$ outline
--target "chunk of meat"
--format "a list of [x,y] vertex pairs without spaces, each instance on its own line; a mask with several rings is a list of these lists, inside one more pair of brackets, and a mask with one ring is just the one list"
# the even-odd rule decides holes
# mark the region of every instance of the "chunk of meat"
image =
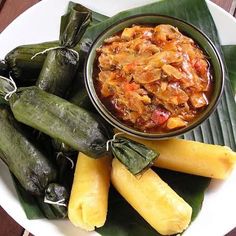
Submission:
[[131,54],[127,52],[121,52],[123,53],[115,54],[101,54],[99,58],[99,62],[100,66],[103,70],[112,70],[116,68],[118,69],[122,69],[125,66],[129,64],[135,64],[137,60],[140,63],[145,63],[144,58],[142,60],[138,60],[138,59],[135,54]]
[[138,68],[137,66],[134,72],[133,77],[134,81],[135,81],[141,84],[145,84],[154,82],[161,79],[161,69],[157,68],[155,68],[151,70],[144,68],[139,66]]
[[136,33],[138,28],[140,27],[136,26],[135,27],[127,28],[124,29],[121,35],[121,39],[124,40],[130,40],[134,38],[132,37],[134,37]]
[[120,42],[121,40],[120,36],[113,36],[111,37],[110,37],[104,40],[105,43],[111,43],[116,42]]
[[161,90],[159,86],[155,84],[145,85],[145,88],[150,92],[154,93],[158,99],[162,101],[164,103],[168,103],[176,105],[182,104],[188,101],[189,100],[189,96],[185,93],[177,83],[169,83],[167,86],[166,90]]
[[149,27],[134,26],[130,28],[125,28],[122,33],[121,35],[121,39],[126,40],[130,40],[134,38],[139,36],[145,38],[150,38],[152,37],[152,33],[153,29]]
[[183,60],[182,54],[177,52],[171,51],[162,51],[159,53],[157,53],[150,57],[149,56],[148,65],[149,65],[153,67],[161,67],[166,64],[168,64],[182,62]]
[[104,97],[108,97],[113,95],[115,92],[115,87],[120,83],[118,78],[117,77],[115,72],[107,71],[101,71],[99,74],[99,80],[102,81],[101,93]]
[[202,59],[197,59],[195,63],[194,62],[194,67],[198,75],[203,77],[207,76],[208,70],[208,65],[206,61]]
[[191,95],[190,100],[192,105],[196,108],[200,108],[205,106],[208,105],[208,100],[204,93],[193,93],[195,94]]
[[154,30],[155,35],[154,38],[156,42],[165,42],[169,40],[176,39],[180,37],[181,37],[181,33],[178,30],[178,29],[173,26],[169,25],[159,24],[161,25],[156,26]]
[[154,44],[152,44],[149,40],[149,43],[141,44],[138,51],[139,54],[148,54],[152,55],[153,54],[158,53],[160,52],[160,48]]
[[179,70],[172,66],[168,64],[166,64],[162,66],[162,70],[169,76],[171,76],[179,80],[183,77],[184,77],[183,72],[182,74]]

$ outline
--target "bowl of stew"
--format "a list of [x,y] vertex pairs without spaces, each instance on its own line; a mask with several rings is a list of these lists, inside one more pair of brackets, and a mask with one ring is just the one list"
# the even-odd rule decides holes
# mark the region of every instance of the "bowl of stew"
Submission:
[[198,126],[209,117],[216,107],[222,93],[224,82],[224,69],[219,53],[209,38],[194,26],[181,20],[167,16],[146,14],[133,16],[120,21],[105,30],[95,41],[91,47],[85,66],[85,82],[88,93],[93,104],[100,114],[112,125],[122,131],[135,136],[150,139],[159,139],[177,136],[189,131]]

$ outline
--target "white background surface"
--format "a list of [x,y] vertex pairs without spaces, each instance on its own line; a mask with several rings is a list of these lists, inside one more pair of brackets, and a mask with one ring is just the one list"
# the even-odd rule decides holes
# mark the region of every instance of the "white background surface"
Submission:
[[[4,30],[0,36],[0,58],[4,58],[5,54],[18,45],[48,41],[58,39],[60,20],[60,16],[64,13],[69,0],[43,0],[20,16],[8,27]],[[227,181],[212,181],[207,191],[201,212],[185,233],[184,236],[222,236],[236,226],[236,170]],[[88,233],[76,228],[67,220],[49,221],[45,219],[28,221],[18,200],[11,178],[7,169],[0,160],[0,205],[21,225],[36,236],[60,236],[64,235],[73,236],[86,236],[97,235],[97,233]],[[111,16],[122,10],[154,2],[154,0],[118,0],[97,0],[96,2],[91,0],[77,0],[73,2],[78,2],[94,10],[106,15]],[[236,44],[236,23],[235,19],[223,10],[214,4],[208,1],[208,5],[217,26],[222,44]]]

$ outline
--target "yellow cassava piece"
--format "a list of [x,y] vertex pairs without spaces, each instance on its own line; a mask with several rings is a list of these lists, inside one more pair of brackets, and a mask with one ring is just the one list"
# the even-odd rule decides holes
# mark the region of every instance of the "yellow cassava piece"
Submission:
[[220,179],[226,179],[230,174],[234,168],[236,161],[236,152],[234,152],[228,147],[224,146],[207,144],[199,142],[187,140],[179,139],[158,140],[145,140],[125,135],[127,137],[131,139],[141,143],[154,150],[158,151],[160,154],[154,163],[155,166],[176,171],[191,174],[213,178]]
[[149,169],[140,176],[135,176],[128,171],[124,165],[115,158],[114,158],[112,163],[112,167],[111,176],[112,183],[117,190],[129,203],[151,226],[156,230],[163,235],[167,235],[179,233],[186,229],[190,222],[191,218],[192,210],[191,206],[187,203],[158,176],[153,170]]
[[155,161],[154,165],[160,167],[177,171],[202,176],[219,179],[225,179],[229,176],[233,169],[235,165],[236,161],[236,153],[232,151],[229,147],[217,145],[206,144],[194,141],[185,140],[179,139],[171,139],[169,140],[165,140],[159,141],[156,145],[156,149],[158,149],[160,153],[159,159]]
[[108,195],[110,183],[111,158],[107,157],[103,157],[98,159],[91,158],[80,152],[78,158],[75,171],[71,194],[69,202],[68,213],[69,220],[76,226],[88,231],[91,231],[95,229],[95,227],[100,227],[104,225],[106,219],[108,204]]

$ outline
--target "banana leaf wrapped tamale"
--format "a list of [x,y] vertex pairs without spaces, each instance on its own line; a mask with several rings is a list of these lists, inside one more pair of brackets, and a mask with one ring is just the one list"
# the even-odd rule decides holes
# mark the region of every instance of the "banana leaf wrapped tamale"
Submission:
[[[5,64],[6,65],[7,65],[12,77],[18,86],[29,86],[34,85],[39,75],[46,57],[46,54],[38,54],[41,52],[49,48],[55,47],[58,46],[58,41],[54,41],[50,42],[46,42],[38,44],[32,44],[19,46],[10,51],[6,56],[4,60]],[[38,56],[33,59],[30,58],[37,54]]]
[[25,190],[35,195],[43,195],[45,189],[49,183],[56,181],[57,176],[57,172],[54,166],[46,156],[32,143],[30,138],[24,130],[22,130],[21,124],[18,123],[14,118],[8,106],[1,104],[0,107],[0,127],[1,131],[0,142],[0,157],[6,164],[10,170],[18,180]]
[[[36,85],[43,90],[61,97],[65,97],[64,96],[72,81],[77,71],[79,59],[79,54],[73,49],[79,42],[91,20],[91,12],[86,8],[78,4],[70,4],[68,10],[66,14],[62,16],[61,20],[60,37],[59,42],[59,46],[52,48],[47,49],[45,52],[48,52],[38,79]],[[35,55],[34,59],[38,55]]]
[[64,205],[67,205],[69,196],[68,193],[64,187],[54,183],[49,184],[45,191],[45,196],[35,196],[26,191],[20,184],[13,174],[12,176],[19,200],[25,210],[26,216],[29,219],[37,219],[47,217],[45,218],[52,219],[58,219],[65,218],[67,215],[67,207]]

